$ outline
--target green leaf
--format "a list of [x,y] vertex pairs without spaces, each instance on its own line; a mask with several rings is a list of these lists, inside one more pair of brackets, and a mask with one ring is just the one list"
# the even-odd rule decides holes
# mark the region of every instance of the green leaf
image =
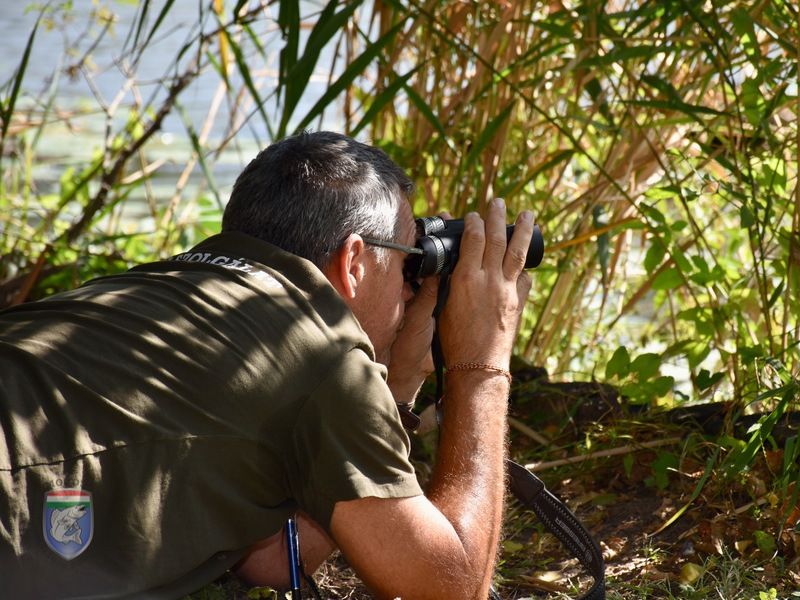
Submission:
[[634,457],[632,453],[628,453],[623,458],[623,467],[627,478],[630,479],[632,475],[632,471],[634,463]]
[[695,114],[704,114],[716,116],[724,116],[728,113],[700,105],[694,105],[682,102],[651,100],[626,100],[622,102],[628,105],[649,108],[660,109],[666,111],[675,111],[683,113],[690,117],[694,120],[698,120]]
[[684,273],[688,273],[693,272],[694,268],[691,262],[686,257],[684,252],[676,245],[673,246],[672,253],[672,257],[676,264],[679,269]]
[[784,289],[785,280],[781,280],[775,290],[773,291],[768,300],[767,306],[772,309],[777,301],[780,297]]
[[[606,287],[608,279],[608,270],[610,254],[609,234],[606,232],[597,236],[597,255],[599,264],[601,271],[602,283]],[[593,226],[598,229],[607,225],[608,221],[602,206],[598,204],[593,207]]]
[[709,273],[708,263],[703,256],[695,254],[691,258],[693,263],[699,273]]
[[647,217],[656,222],[660,224],[666,224],[666,220],[663,214],[659,211],[653,207],[645,203],[640,203],[640,209]]
[[652,389],[655,396],[662,397],[668,394],[674,386],[675,382],[674,378],[671,376],[660,376],[652,381]]
[[661,363],[661,355],[653,353],[645,353],[636,357],[630,364],[630,372],[637,373],[639,381],[644,381],[650,379],[657,374]]
[[645,271],[651,275],[662,262],[666,253],[666,245],[658,238],[653,238],[652,242],[645,256],[644,263]]
[[765,414],[759,419],[757,428],[753,430],[744,447],[730,452],[721,467],[721,471],[728,476],[734,476],[749,467],[753,462],[767,437],[770,436],[775,425],[785,412],[789,402],[796,399],[800,385],[795,380],[778,388],[769,389],[758,395],[756,400],[760,401],[777,396],[782,396],[771,412]]
[[743,365],[750,365],[754,363],[757,358],[764,358],[766,354],[763,346],[759,344],[755,346],[740,345],[738,348],[738,352]]
[[679,232],[686,228],[688,226],[688,222],[684,220],[678,220],[674,222],[673,222],[671,226],[670,227],[671,230],[675,232]]
[[651,465],[653,476],[652,480],[657,488],[663,490],[669,485],[669,472],[676,470],[679,464],[679,459],[675,454],[668,452],[659,452]]
[[774,554],[777,548],[776,542],[774,536],[762,530],[757,530],[752,533],[758,549],[766,555],[770,556]]
[[[669,186],[653,187],[648,189],[644,195],[646,197],[655,201],[666,199],[680,198],[680,188],[676,185],[667,185]],[[663,215],[661,219],[663,222]]]
[[738,7],[730,12],[730,17],[739,41],[740,46],[744,48],[745,52],[757,68],[760,66],[761,54],[753,21],[753,18],[744,8]]
[[709,343],[704,341],[693,341],[687,345],[685,353],[690,369],[693,369],[697,367],[707,358],[711,351],[711,347]]
[[663,271],[656,276],[653,281],[652,286],[653,290],[668,290],[673,289],[683,284],[683,279],[679,270],[674,266]]
[[765,109],[767,101],[760,88],[760,81],[756,78],[751,78],[744,81],[741,85],[741,97],[744,108],[744,113],[750,124],[756,127],[760,125],[762,121],[766,116]]
[[640,76],[640,80],[661,92],[667,99],[677,103],[683,103],[683,99],[672,84],[657,75],[644,74]]
[[502,542],[503,552],[509,554],[514,554],[523,551],[527,546],[519,542],[513,540],[507,539]]
[[707,369],[701,369],[696,379],[697,386],[702,391],[707,389],[713,386],[721,380],[725,374],[724,372],[717,372],[712,375]]
[[630,357],[627,350],[624,346],[620,346],[614,353],[606,366],[606,379],[610,380],[615,376],[621,379],[625,378],[630,372]]

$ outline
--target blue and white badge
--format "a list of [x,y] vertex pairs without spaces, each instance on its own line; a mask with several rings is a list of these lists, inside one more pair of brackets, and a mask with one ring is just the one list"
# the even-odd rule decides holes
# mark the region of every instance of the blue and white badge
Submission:
[[50,491],[45,494],[43,525],[44,538],[47,544],[51,549],[65,559],[70,560],[81,554],[90,544],[93,534],[93,515],[91,493],[78,489],[59,489]]

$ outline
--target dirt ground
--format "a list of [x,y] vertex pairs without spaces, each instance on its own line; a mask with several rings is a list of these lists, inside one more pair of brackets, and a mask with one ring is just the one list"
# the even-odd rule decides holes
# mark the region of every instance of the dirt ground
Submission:
[[[767,600],[800,597],[800,515],[791,483],[780,486],[782,451],[779,439],[772,450],[760,452],[748,470],[725,477],[715,471],[725,450],[718,442],[724,425],[724,406],[689,410],[679,414],[628,410],[612,388],[598,384],[541,384],[541,378],[516,374],[517,385],[512,396],[510,457],[536,471],[553,493],[566,501],[599,542],[605,558],[608,598],[710,598]],[[546,530],[534,515],[510,496],[507,505],[502,545],[495,580],[497,593],[504,599],[540,598],[556,599],[577,598],[591,586],[592,579]],[[335,555],[314,576],[323,598],[362,600],[372,598],[341,556]],[[422,433],[412,435],[412,456],[423,486],[435,452],[435,433],[430,408],[424,414]],[[270,590],[244,590],[223,580],[224,597],[277,598]],[[796,434],[796,427],[789,427],[784,436]],[[795,500],[794,509],[786,503]]]

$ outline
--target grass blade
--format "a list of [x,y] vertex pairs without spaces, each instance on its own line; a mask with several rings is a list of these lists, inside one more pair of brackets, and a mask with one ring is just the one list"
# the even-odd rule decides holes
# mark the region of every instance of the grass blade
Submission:
[[490,121],[482,131],[480,136],[472,146],[463,164],[462,170],[468,170],[494,136],[503,123],[508,119],[516,103],[513,99],[499,114]]
[[647,536],[652,537],[662,532],[681,517],[690,507],[700,494],[708,480],[715,472],[714,466],[720,453],[721,446],[717,446],[711,457],[707,460],[703,474],[694,489],[688,501],[679,509],[657,529]]
[[223,33],[233,53],[238,68],[248,90],[256,103],[257,109],[267,129],[271,130],[269,117],[268,117],[264,108],[264,103],[259,92],[254,83],[245,59],[239,45],[233,39],[227,29],[223,29]]
[[[347,3],[344,9],[336,13],[337,0],[331,0],[322,11],[314,27],[310,33],[302,55],[286,74],[284,84],[284,109],[279,130],[279,138],[284,136],[291,118],[301,97],[305,90],[324,47],[337,34],[343,31],[346,23],[363,0],[357,0]],[[362,72],[368,66],[364,64],[361,68]]]
[[162,23],[164,19],[174,3],[174,0],[167,0],[167,1],[158,16],[155,23],[149,33],[147,38],[144,43],[144,47],[146,47]]
[[209,187],[213,194],[217,205],[221,212],[224,208],[213,174],[206,161],[196,132],[188,115],[182,105],[176,102],[175,106],[179,114],[189,136],[195,153]]
[[234,8],[232,12],[234,22],[238,23],[239,19],[239,15],[243,6],[247,4],[248,0],[238,0],[238,1]]
[[310,110],[296,127],[297,131],[304,129],[349,85],[358,77],[362,75],[367,67],[382,51],[402,27],[405,21],[400,21],[373,44],[369,46],[359,57],[355,59]]
[[285,89],[289,80],[289,74],[296,64],[299,45],[299,34],[301,23],[299,3],[297,0],[281,0],[279,9],[278,24],[285,42],[285,44],[280,53],[279,60],[279,85]]
[[[33,44],[42,15],[40,12],[29,36],[18,68],[13,81],[11,92],[8,97],[2,101],[0,117],[2,117],[2,128],[0,131],[0,150],[5,139],[17,101],[22,82],[24,78]],[[1,157],[3,152],[0,152]]]
[[402,87],[410,100],[421,114],[433,127],[440,135],[442,139],[452,151],[457,151],[441,122],[428,105],[411,86],[405,85]]
[[397,91],[402,87],[407,89],[407,81],[421,68],[418,66],[402,76],[397,76],[395,73],[395,77],[391,84],[384,89],[379,95],[375,97],[369,108],[356,126],[349,134],[355,136],[374,119],[381,109],[397,95]]
[[[139,12],[139,16],[133,40],[132,48],[136,48],[149,11],[150,0],[144,0],[140,6]],[[130,40],[130,35],[134,28],[129,29],[128,37],[122,47],[127,47],[128,43]]]

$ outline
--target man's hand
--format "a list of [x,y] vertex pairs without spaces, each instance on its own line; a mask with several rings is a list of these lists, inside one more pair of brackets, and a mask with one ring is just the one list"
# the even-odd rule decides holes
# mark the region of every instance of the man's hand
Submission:
[[527,210],[519,215],[512,240],[506,244],[505,204],[500,198],[490,204],[485,224],[476,213],[466,215],[459,259],[450,281],[450,293],[440,321],[440,336],[446,366],[467,362],[488,364],[504,369],[508,368],[519,321],[531,284],[530,278],[524,271],[524,264],[533,230],[533,217]]
[[434,370],[431,355],[431,343],[435,325],[433,317],[438,288],[438,278],[431,277],[424,280],[414,297],[406,306],[403,325],[392,347],[388,369],[387,383],[397,404],[410,409],[424,380]]
[[[250,548],[246,557],[234,567],[235,574],[250,585],[267,586],[280,590],[290,589],[288,554],[285,527],[268,538],[257,543]],[[299,512],[297,518],[298,536],[302,541],[300,549],[303,566],[307,573],[311,574],[329,557],[336,548],[335,544],[322,527],[303,512]]]
[[[505,482],[506,413],[509,385],[506,379],[493,371],[479,369],[453,372],[448,375],[437,460],[425,497],[386,499],[370,497],[336,503],[329,529],[341,550],[378,599],[390,598],[486,600],[494,568],[502,516]],[[458,263],[452,277],[449,298],[440,323],[440,334],[447,365],[459,362],[485,363],[507,370],[517,325],[531,282],[522,270],[533,227],[532,216],[526,212],[519,217],[513,238],[506,247],[505,210],[501,202],[490,205],[485,225],[478,215],[467,215]]]

